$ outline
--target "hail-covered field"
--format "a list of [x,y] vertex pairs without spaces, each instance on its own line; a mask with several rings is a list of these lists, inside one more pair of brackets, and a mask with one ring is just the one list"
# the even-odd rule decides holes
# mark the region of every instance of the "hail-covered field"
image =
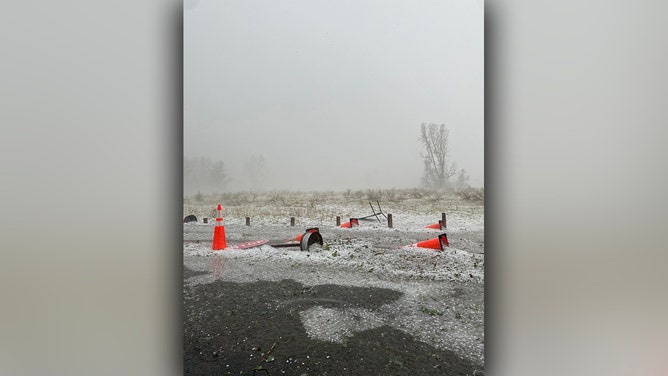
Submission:
[[[197,222],[184,223],[184,351],[186,372],[193,374],[251,374],[259,365],[273,374],[321,375],[355,374],[408,374],[421,371],[436,374],[480,374],[484,363],[484,207],[481,201],[469,201],[457,196],[413,190],[390,191],[241,193],[185,199],[183,216],[196,215]],[[217,203],[222,205],[227,246],[252,240],[267,239],[267,244],[250,249],[211,251]],[[277,247],[312,227],[318,227],[324,244],[313,244],[308,251],[300,251],[299,247]],[[409,246],[422,241],[432,239],[445,232],[450,244],[443,251]],[[335,224],[338,215],[341,222],[370,215],[358,227],[342,228]],[[440,221],[442,213],[446,213],[446,228],[441,230],[425,228]],[[393,219],[391,229],[386,218],[390,213]]]

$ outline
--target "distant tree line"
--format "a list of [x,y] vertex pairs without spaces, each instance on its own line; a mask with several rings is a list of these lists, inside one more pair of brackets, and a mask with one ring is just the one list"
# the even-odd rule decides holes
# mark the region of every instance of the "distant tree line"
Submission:
[[225,189],[231,180],[225,170],[225,164],[221,161],[213,161],[207,157],[184,157],[184,168],[183,172],[184,180],[184,196],[193,195],[199,193],[220,193]]

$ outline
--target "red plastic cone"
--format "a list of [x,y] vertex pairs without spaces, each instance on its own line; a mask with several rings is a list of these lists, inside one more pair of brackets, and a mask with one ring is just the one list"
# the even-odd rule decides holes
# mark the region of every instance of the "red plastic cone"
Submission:
[[420,248],[424,248],[437,249],[441,250],[441,245],[440,240],[439,238],[436,238],[432,239],[420,242],[419,242],[415,245]]
[[427,228],[441,230],[442,228],[442,222],[440,219],[439,222],[428,226],[425,227]]
[[354,218],[350,218],[349,222],[347,222],[341,225],[340,227],[345,228],[357,227],[359,226],[359,222],[358,219]]
[[218,203],[217,209],[217,213],[214,231],[212,250],[222,250],[227,248],[223,221],[222,214],[222,206]]
[[444,247],[449,247],[449,244],[446,233],[443,233],[436,238],[423,241],[415,244],[412,244],[408,247],[415,247],[433,249],[437,250],[442,251]]
[[293,238],[291,238],[287,240],[286,241],[286,242],[290,242],[297,241],[297,242],[301,241],[301,240],[304,235],[303,233],[301,234],[300,234]]
[[304,233],[298,235],[294,238],[292,238],[285,241],[288,242],[295,241],[300,242],[303,237],[305,233],[310,233],[319,232],[319,228],[315,227],[313,228],[307,228]]

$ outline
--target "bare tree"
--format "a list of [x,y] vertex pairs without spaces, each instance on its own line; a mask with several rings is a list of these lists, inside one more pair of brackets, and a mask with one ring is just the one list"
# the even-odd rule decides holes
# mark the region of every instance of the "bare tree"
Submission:
[[456,164],[448,159],[448,143],[449,131],[444,124],[427,123],[422,123],[420,140],[424,148],[424,153],[422,154],[424,165],[423,185],[428,189],[443,190],[451,188],[450,177],[456,173]]

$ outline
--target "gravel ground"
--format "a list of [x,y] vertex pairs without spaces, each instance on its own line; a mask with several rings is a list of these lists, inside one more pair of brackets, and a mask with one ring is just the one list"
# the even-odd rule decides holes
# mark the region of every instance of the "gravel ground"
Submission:
[[[246,227],[244,218],[226,218],[225,226],[228,245],[250,240],[269,239],[268,245],[250,249],[230,251],[210,251],[214,224],[184,223],[184,373],[196,375],[250,375],[254,374],[287,375],[399,375],[431,374],[446,375],[483,375],[484,352],[484,215],[482,211],[448,214],[448,228],[442,231],[423,228],[439,220],[433,216],[411,213],[394,213],[394,229],[376,221],[361,221],[359,228],[345,229],[302,218],[294,228],[280,218],[254,218],[252,226]],[[280,244],[312,226],[319,227],[324,240],[324,246],[314,245],[309,252],[301,252],[298,248],[275,248],[270,245]],[[442,252],[405,246],[416,242],[433,238],[443,232],[447,233],[451,246]]]

